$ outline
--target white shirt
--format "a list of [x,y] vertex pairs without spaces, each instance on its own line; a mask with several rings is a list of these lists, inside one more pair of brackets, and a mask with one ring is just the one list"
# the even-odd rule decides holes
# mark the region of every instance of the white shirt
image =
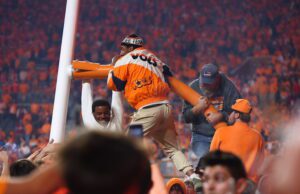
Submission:
[[122,130],[123,118],[124,111],[122,97],[122,93],[113,91],[112,94],[112,98],[111,107],[112,113],[110,122],[106,125],[100,124],[100,123],[96,121],[92,112],[92,105],[93,101],[91,85],[90,83],[83,83],[82,85],[81,106],[82,113],[83,123],[86,128],[91,130],[112,131],[116,131],[121,132]]

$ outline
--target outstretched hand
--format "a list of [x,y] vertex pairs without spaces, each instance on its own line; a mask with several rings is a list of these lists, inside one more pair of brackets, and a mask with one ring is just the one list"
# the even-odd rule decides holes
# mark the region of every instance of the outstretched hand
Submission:
[[61,144],[56,143],[55,144],[53,139],[51,139],[48,144],[36,151],[27,158],[29,160],[34,161],[32,162],[37,162],[42,160],[50,155],[56,154],[55,153],[60,145]]
[[192,111],[194,115],[198,115],[208,108],[209,104],[209,101],[207,97],[201,96],[199,100],[198,104],[195,105],[192,109]]

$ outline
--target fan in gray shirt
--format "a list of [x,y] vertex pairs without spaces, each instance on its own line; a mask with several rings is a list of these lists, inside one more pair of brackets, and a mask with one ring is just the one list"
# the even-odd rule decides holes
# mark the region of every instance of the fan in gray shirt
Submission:
[[[240,94],[233,82],[222,73],[220,73],[217,65],[209,63],[203,66],[201,70],[199,78],[191,82],[189,86],[203,96],[200,100],[198,104],[193,106],[184,100],[183,109],[184,122],[192,124],[192,135],[191,144],[193,152],[199,157],[201,157],[209,151],[209,147],[213,136],[215,131],[213,127],[217,122],[223,121],[227,122],[228,114],[232,112],[231,107],[235,102],[236,99],[241,98]],[[202,112],[208,107],[209,103],[213,105],[219,112],[209,115],[206,119]]]

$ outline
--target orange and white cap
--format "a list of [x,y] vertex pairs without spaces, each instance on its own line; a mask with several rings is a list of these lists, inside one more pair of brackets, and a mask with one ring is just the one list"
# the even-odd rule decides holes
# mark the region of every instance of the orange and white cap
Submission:
[[245,99],[237,99],[235,104],[232,105],[231,108],[236,111],[243,113],[248,114],[251,112],[252,108],[249,101]]

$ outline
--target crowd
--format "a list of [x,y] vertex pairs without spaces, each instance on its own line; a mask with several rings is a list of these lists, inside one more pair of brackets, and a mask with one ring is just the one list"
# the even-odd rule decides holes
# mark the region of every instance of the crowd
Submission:
[[[284,125],[295,115],[299,114],[300,81],[299,77],[300,71],[299,51],[300,47],[300,2],[296,0],[254,1],[249,0],[241,1],[236,0],[229,2],[216,0],[212,1],[192,1],[184,2],[180,0],[160,1],[145,1],[133,0],[103,1],[87,0],[81,2],[76,36],[75,59],[87,60],[104,64],[110,63],[112,57],[119,52],[118,48],[122,37],[135,31],[142,36],[146,42],[147,47],[156,53],[162,60],[168,64],[177,78],[187,83],[198,77],[200,70],[204,64],[212,61],[220,65],[221,71],[229,75],[241,93],[243,97],[249,99],[253,106],[251,126],[260,131],[267,142],[277,140],[284,131]],[[11,153],[11,161],[26,156],[48,142],[56,81],[65,6],[66,2],[62,0],[45,2],[39,1],[12,0],[0,2],[0,28],[1,56],[0,65],[1,71],[0,80],[0,145]],[[171,93],[169,98],[173,106],[176,128],[182,148],[188,149],[191,133],[188,125],[183,123],[182,108],[182,100],[176,95]],[[80,110],[81,81],[72,81],[68,114],[68,129],[73,131],[75,125],[80,125],[82,120]],[[94,94],[110,99],[110,95],[106,87],[106,81],[94,80]],[[132,111],[127,106],[127,115]]]

